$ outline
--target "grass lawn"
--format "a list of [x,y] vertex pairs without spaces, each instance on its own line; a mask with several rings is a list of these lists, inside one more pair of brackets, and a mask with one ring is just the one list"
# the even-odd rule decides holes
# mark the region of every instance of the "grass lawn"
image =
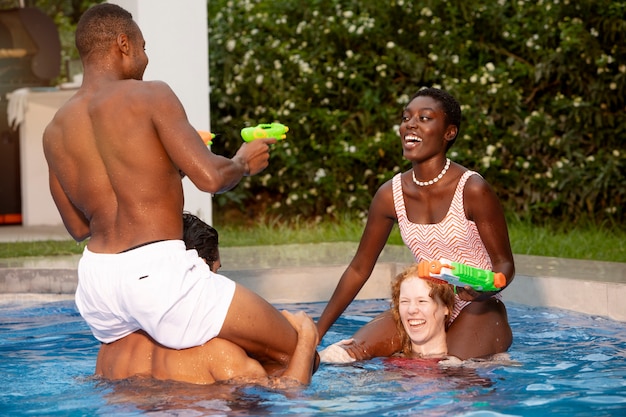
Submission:
[[[623,228],[595,227],[588,225],[563,225],[556,227],[533,225],[514,220],[509,222],[509,230],[513,252],[519,254],[617,262],[626,262],[626,232]],[[220,235],[220,245],[224,247],[291,244],[299,243],[338,242],[345,241],[358,242],[363,229],[363,221],[349,219],[339,222],[326,222],[318,223],[296,219],[286,223],[280,220],[263,220],[253,225],[236,222],[223,223],[216,218],[215,225]],[[75,254],[80,254],[85,243],[79,244],[72,241],[40,241],[29,242],[0,243],[0,258],[9,258],[31,256],[49,256]],[[396,226],[387,244],[403,245]]]

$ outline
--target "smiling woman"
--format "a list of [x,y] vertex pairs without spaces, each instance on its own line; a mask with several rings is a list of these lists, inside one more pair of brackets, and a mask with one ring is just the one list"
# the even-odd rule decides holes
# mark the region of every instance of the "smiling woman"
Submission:
[[401,338],[402,354],[407,357],[420,357],[424,358],[445,357],[448,352],[446,337],[446,325],[450,320],[455,301],[453,285],[432,280],[423,279],[418,276],[418,265],[414,264],[397,276],[392,284],[391,306],[396,326]]

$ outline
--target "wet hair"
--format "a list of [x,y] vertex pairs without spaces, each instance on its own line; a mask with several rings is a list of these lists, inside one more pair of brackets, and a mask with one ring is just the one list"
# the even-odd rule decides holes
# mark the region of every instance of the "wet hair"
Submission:
[[196,249],[200,257],[205,259],[209,267],[213,268],[213,263],[219,259],[218,238],[218,234],[217,230],[207,224],[196,216],[190,213],[183,213],[183,239],[187,249]]
[[[396,276],[391,285],[391,309],[398,333],[401,335],[401,348],[403,354],[409,354],[412,350],[411,341],[404,327],[400,318],[399,307],[400,291],[401,285],[407,278],[418,278],[418,265],[417,263],[410,266]],[[453,311],[455,300],[454,287],[448,283],[425,279],[426,283],[431,289],[428,295],[434,300],[443,303],[448,309],[450,313]],[[446,328],[450,324],[446,321]]]
[[110,46],[111,42],[114,42],[119,34],[125,33],[130,37],[134,37],[137,33],[138,28],[132,18],[132,14],[118,5],[107,3],[102,3],[89,8],[81,17],[77,25],[75,35],[75,43],[81,59],[94,53],[100,53],[107,50]]
[[439,102],[444,110],[446,125],[455,125],[457,128],[457,133],[455,137],[448,142],[446,150],[452,146],[456,140],[460,131],[461,125],[461,108],[459,102],[449,93],[443,90],[435,88],[425,88],[420,90],[409,100],[412,101],[416,98],[422,96],[430,97]]

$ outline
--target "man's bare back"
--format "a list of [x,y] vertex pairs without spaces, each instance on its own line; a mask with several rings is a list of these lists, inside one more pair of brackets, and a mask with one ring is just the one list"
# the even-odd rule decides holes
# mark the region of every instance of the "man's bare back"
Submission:
[[135,33],[128,36],[121,35],[102,52],[92,52],[84,58],[85,71],[83,84],[74,97],[62,107],[44,133],[44,148],[50,171],[51,190],[64,222],[75,239],[82,240],[90,236],[89,248],[94,252],[115,253],[146,242],[182,238],[183,192],[179,170],[185,173],[199,189],[212,193],[224,192],[235,186],[243,176],[256,174],[268,165],[268,144],[274,140],[258,141],[243,145],[235,157],[228,159],[214,154],[205,146],[195,128],[190,125],[180,101],[166,84],[158,81],[141,81],[148,59],[144,50],[144,39],[135,24]]

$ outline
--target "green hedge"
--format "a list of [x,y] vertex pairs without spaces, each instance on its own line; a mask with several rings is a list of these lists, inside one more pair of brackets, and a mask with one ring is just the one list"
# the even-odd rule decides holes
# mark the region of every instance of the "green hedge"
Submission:
[[212,0],[208,2],[212,131],[222,135],[214,142],[214,152],[232,155],[241,142],[239,131],[242,127],[277,120],[291,127],[287,140],[274,146],[270,167],[262,174],[247,179],[234,190],[216,197],[218,205],[246,207],[254,216],[263,213],[325,217],[348,213],[365,216],[374,191],[395,173],[410,166],[403,160],[397,130],[401,112],[409,97],[422,86],[436,86],[452,92],[464,106],[461,135],[449,153],[454,160],[482,173],[496,190],[508,212],[529,220],[578,220],[582,218],[623,224],[626,192],[624,171],[626,127],[626,2],[606,0],[464,1],[277,0]]

